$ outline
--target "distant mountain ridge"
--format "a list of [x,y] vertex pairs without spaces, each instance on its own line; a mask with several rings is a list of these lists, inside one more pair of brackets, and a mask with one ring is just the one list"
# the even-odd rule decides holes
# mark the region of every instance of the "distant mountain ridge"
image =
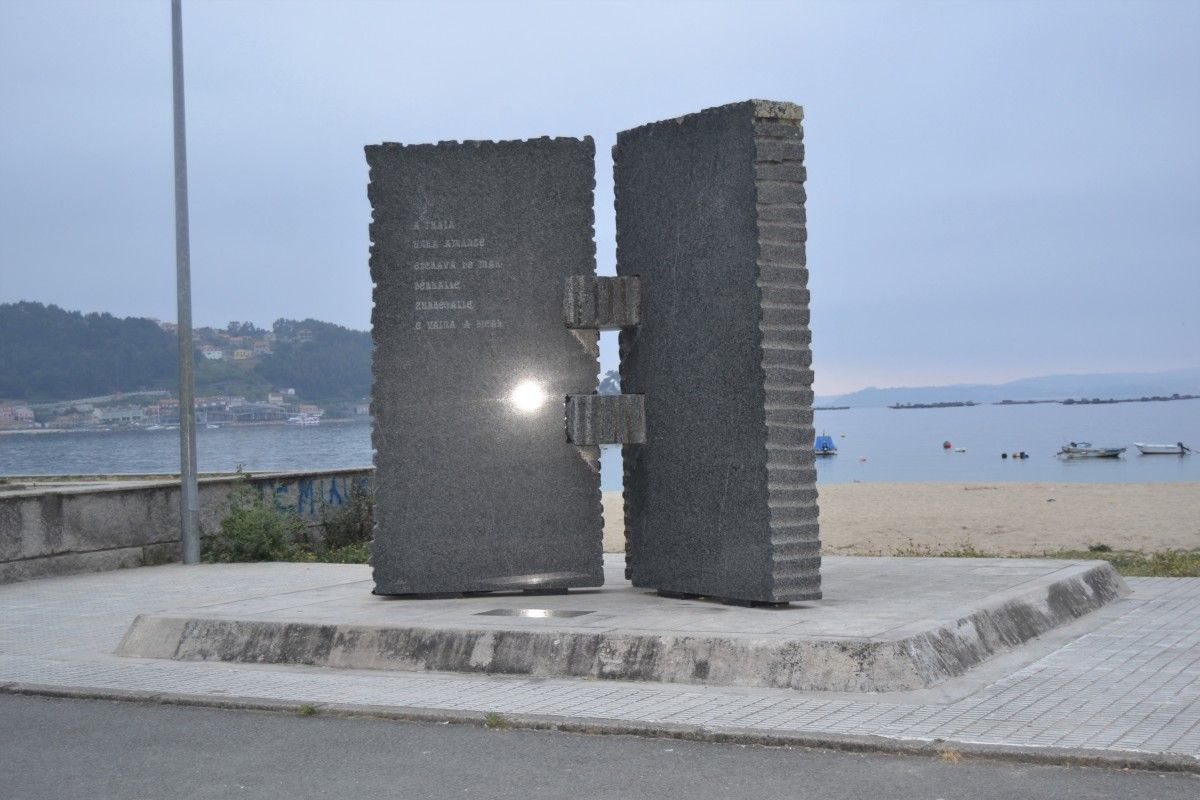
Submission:
[[998,384],[956,384],[937,386],[879,388],[871,387],[845,394],[818,396],[815,403],[819,406],[881,407],[895,404],[970,401],[990,403],[1006,400],[1049,400],[1073,398],[1136,398],[1146,396],[1169,396],[1173,394],[1200,394],[1200,367],[1186,369],[1147,373],[1106,373],[1071,375],[1050,375],[1025,378]]

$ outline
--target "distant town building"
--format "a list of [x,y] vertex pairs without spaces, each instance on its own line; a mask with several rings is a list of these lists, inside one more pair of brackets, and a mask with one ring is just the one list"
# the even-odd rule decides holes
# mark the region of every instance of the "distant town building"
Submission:
[[282,405],[284,401],[283,394],[276,392],[272,392],[267,395],[268,403],[275,405]]
[[280,406],[267,403],[246,402],[237,406],[231,406],[229,410],[232,420],[238,422],[258,422],[285,421],[288,416],[288,411]]
[[264,340],[258,340],[253,342],[252,347],[253,353],[256,355],[268,355],[272,354],[272,348],[270,343]]
[[210,410],[211,409],[224,409],[229,406],[239,404],[245,402],[245,399],[241,397],[221,396],[203,396],[194,398],[194,404],[196,409]]
[[35,415],[32,409],[24,404],[15,403],[0,404],[0,428],[15,428],[31,426],[35,424]]
[[93,409],[93,417],[99,424],[127,424],[140,423],[146,414],[142,407],[110,407]]
[[85,413],[71,413],[61,414],[54,418],[52,422],[53,427],[58,428],[76,428],[85,427],[96,423],[92,412]]
[[211,345],[201,345],[200,350],[202,354],[206,359],[215,361],[224,359],[224,353],[221,348]]
[[302,329],[296,332],[296,340],[301,343],[307,343],[313,341],[314,335],[312,331],[308,329]]
[[253,351],[243,348],[238,348],[233,351],[233,360],[238,361],[251,359],[254,355]]

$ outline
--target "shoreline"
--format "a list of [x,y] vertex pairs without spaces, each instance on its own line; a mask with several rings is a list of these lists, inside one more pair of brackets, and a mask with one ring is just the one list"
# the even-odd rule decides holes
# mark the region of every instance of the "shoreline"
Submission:
[[[985,482],[896,482],[817,484],[823,555],[894,555],[928,551],[932,553],[968,548],[994,555],[1033,555],[1062,550],[1083,550],[1102,543],[1116,550],[1151,552],[1200,549],[1200,480],[1147,483]],[[605,552],[621,552],[624,548],[622,497],[620,491],[604,491]]]
[[[80,427],[76,428],[52,428],[10,429],[0,430],[0,435],[36,434],[105,433],[131,433],[136,432],[157,433],[163,431],[174,433],[178,431],[178,426],[169,429],[165,427],[153,431],[145,427],[101,428]],[[217,424],[217,429],[232,428],[285,427],[290,425],[294,427],[301,427],[286,421],[265,421],[261,422],[229,422]],[[340,417],[324,419],[318,425],[370,424],[370,418]],[[196,424],[197,431],[207,429],[207,424]]]

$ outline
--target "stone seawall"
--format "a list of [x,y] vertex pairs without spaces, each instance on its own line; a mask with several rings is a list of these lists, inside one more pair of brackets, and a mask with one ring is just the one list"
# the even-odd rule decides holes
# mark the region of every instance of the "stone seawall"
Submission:
[[[37,578],[159,564],[180,560],[179,480],[170,476],[144,476],[8,477],[0,485],[0,584]],[[344,470],[210,475],[199,478],[202,534],[214,533],[228,508],[232,492],[245,480],[282,510],[294,511],[315,526],[324,507],[343,504],[354,484],[371,487],[371,467]]]

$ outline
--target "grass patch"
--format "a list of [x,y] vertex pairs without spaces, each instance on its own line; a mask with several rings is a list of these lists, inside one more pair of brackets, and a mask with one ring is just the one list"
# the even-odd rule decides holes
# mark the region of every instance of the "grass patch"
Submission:
[[484,718],[484,728],[491,730],[502,730],[512,728],[512,724],[503,714],[496,712],[488,712]]
[[1139,551],[1099,551],[1090,549],[1086,551],[1068,550],[1048,552],[1039,557],[1063,559],[1094,559],[1108,561],[1122,576],[1137,577],[1200,577],[1200,550],[1171,550],[1147,554]]
[[938,550],[927,545],[909,545],[895,549],[894,555],[900,557],[937,557],[964,558],[1007,557],[999,554],[984,552],[977,549],[971,543],[967,542],[948,549]]
[[1130,577],[1200,577],[1200,550],[1170,550],[1151,553],[1129,550],[1115,550],[1107,544],[1094,544],[1083,550],[1049,550],[1034,554],[1026,553],[1013,553],[1007,554],[979,551],[971,542],[965,542],[952,548],[939,550],[926,546],[910,546],[897,549],[894,555],[906,557],[995,558],[1023,558],[1081,560],[1103,560],[1109,562],[1120,575]]
[[317,713],[317,709],[315,705],[311,704],[301,704],[296,711],[299,716],[312,716]]
[[941,761],[947,763],[959,763],[962,759],[962,754],[948,746],[943,746],[938,749],[938,756]]
[[323,563],[350,564],[367,564],[370,556],[369,542],[362,542],[329,549],[315,555],[315,561]]

